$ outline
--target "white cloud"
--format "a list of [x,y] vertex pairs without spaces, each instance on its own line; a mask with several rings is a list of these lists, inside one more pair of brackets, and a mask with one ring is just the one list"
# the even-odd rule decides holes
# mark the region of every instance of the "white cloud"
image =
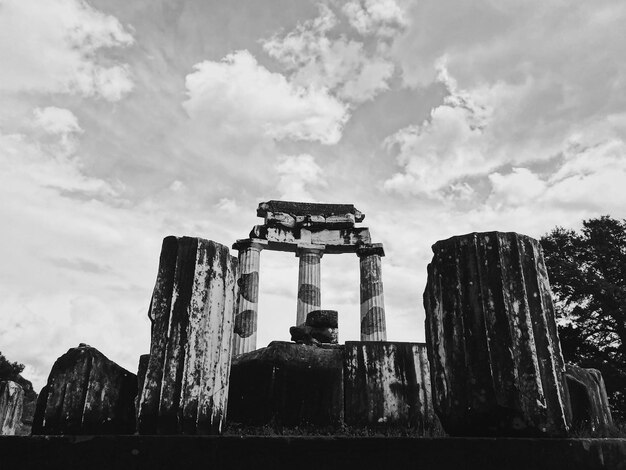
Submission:
[[[492,111],[489,107],[476,102],[476,97],[465,91],[457,89],[456,84],[443,65],[439,74],[440,80],[446,87],[449,93],[442,104],[431,111],[429,119],[418,125],[411,125],[398,131],[386,139],[385,144],[389,150],[395,151],[397,161],[403,168],[403,172],[395,174],[384,183],[385,189],[406,194],[424,194],[433,197],[440,197],[443,191],[456,188],[460,190],[459,180],[466,177],[482,174],[500,163],[490,152],[490,143],[486,129],[491,121]],[[462,193],[467,194],[466,188]]]
[[34,115],[34,123],[50,134],[60,134],[62,135],[82,131],[77,118],[70,110],[51,106],[52,107],[40,108],[36,108],[33,113]]
[[325,144],[334,144],[341,138],[342,128],[348,117],[347,108],[323,89],[307,88],[292,84],[281,74],[271,72],[257,63],[256,59],[247,51],[238,51],[228,55],[221,62],[205,61],[194,66],[195,71],[185,77],[189,99],[182,104],[192,119],[201,120],[209,133],[222,133],[233,136],[252,134],[277,139],[288,139],[318,141]]
[[105,49],[132,45],[133,39],[116,18],[98,11],[82,0],[51,0],[43,2],[35,0],[4,0],[0,5],[0,62],[4,71],[0,77],[0,90],[11,92],[76,93],[86,96],[99,96],[114,102],[132,89],[133,85],[127,66],[106,61],[102,56]]
[[275,168],[279,176],[279,183],[277,188],[280,192],[280,198],[285,200],[300,201],[317,201],[310,193],[307,187],[322,187],[326,185],[322,168],[316,162],[313,156],[306,154],[301,155],[283,156],[279,158]]
[[489,179],[492,185],[492,192],[489,198],[491,203],[499,207],[506,206],[508,207],[525,205],[542,194],[546,189],[546,183],[537,175],[525,168],[513,168],[511,173],[504,175],[497,172],[489,175]]
[[356,1],[351,1],[345,4],[342,9],[348,18],[350,24],[362,35],[368,35],[372,34],[384,37],[393,37],[408,26],[408,21],[406,13],[402,7],[394,0],[360,0]]
[[378,52],[368,53],[363,42],[348,39],[344,36],[331,36],[331,30],[339,24],[337,17],[327,6],[320,5],[320,15],[314,19],[299,23],[294,30],[283,36],[276,35],[262,42],[264,50],[285,67],[294,83],[306,86],[323,87],[328,88],[340,98],[349,102],[358,103],[373,99],[376,95],[389,88],[388,83],[394,72],[394,64]]

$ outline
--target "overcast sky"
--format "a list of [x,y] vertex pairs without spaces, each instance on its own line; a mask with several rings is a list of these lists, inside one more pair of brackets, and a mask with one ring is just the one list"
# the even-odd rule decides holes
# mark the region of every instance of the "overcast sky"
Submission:
[[[374,241],[385,244],[384,277],[388,340],[423,341],[422,294],[433,242],[472,231],[515,231],[538,237],[557,225],[578,228],[582,219],[606,214],[626,218],[626,1],[497,0],[263,1],[151,0],[0,0],[0,352],[28,366],[24,374],[40,389],[56,357],[85,341],[134,373],[139,355],[149,351],[148,307],[156,275],[161,241],[167,235],[199,236],[230,245],[259,222],[254,213],[259,202],[274,199],[351,203],[364,213]],[[289,340],[288,328],[295,323],[298,262],[291,253],[262,252],[258,346],[275,339]],[[322,261],[322,305],[339,311],[341,341],[359,338],[358,259],[353,255],[325,255]]]

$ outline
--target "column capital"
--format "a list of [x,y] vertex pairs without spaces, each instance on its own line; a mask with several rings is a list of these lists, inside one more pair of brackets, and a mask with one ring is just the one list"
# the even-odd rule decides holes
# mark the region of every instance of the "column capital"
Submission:
[[366,256],[376,255],[384,257],[385,255],[382,243],[374,243],[370,244],[362,244],[357,247],[356,253],[359,258]]
[[300,244],[296,247],[295,256],[299,257],[304,254],[310,254],[317,255],[321,258],[323,255],[325,250],[325,246],[323,245]]
[[269,245],[267,240],[252,238],[247,239],[241,239],[236,241],[232,246],[232,248],[240,251],[249,248],[256,249],[260,251],[265,248]]

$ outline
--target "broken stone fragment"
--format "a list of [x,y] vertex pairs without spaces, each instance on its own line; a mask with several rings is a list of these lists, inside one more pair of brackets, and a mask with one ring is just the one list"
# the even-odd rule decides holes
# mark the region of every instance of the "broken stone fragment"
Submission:
[[334,310],[316,310],[308,312],[306,319],[306,325],[313,327],[330,328],[338,328],[338,312]]
[[18,428],[21,422],[22,416],[24,396],[24,392],[21,386],[17,383],[13,381],[8,380],[0,382],[0,435],[15,435]]
[[32,430],[32,434],[61,435],[110,434],[133,434],[135,430],[135,409],[134,402],[137,391],[137,377],[109,359],[96,349],[82,343],[76,348],[71,348],[54,363],[46,385],[41,391],[36,407]]
[[337,344],[338,333],[338,329],[332,328],[311,327],[306,325],[299,326],[290,327],[291,340],[300,344],[317,344],[321,343],[332,344]]
[[572,364],[567,364],[565,376],[569,394],[572,411],[572,423],[573,431],[577,432],[583,430],[605,436],[613,429],[613,422],[610,410],[604,381],[600,372],[595,369],[585,369]]
[[565,368],[558,337],[546,268],[538,240],[515,233],[487,232],[464,235],[437,242],[433,247],[434,256],[428,267],[428,277],[424,297],[426,316],[426,339],[430,364],[434,406],[444,428],[452,436],[565,436],[569,428],[570,414],[564,376]]

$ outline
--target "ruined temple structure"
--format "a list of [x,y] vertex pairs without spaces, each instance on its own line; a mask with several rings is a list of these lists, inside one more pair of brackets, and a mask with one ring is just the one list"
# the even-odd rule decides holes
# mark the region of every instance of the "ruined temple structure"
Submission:
[[[33,422],[32,434],[66,435],[115,434],[113,442],[124,434],[141,434],[126,446],[138,461],[168,445],[177,452],[176,464],[202,451],[209,442],[227,446],[223,458],[207,450],[218,468],[247,468],[253,465],[237,465],[255,439],[239,439],[244,435],[343,435],[343,443],[369,435],[435,437],[446,434],[464,439],[428,440],[434,469],[448,456],[450,443],[470,442],[452,468],[467,468],[466,451],[486,440],[471,437],[524,437],[529,439],[488,440],[502,456],[495,468],[508,468],[519,456],[513,441],[533,442],[542,437],[566,438],[581,432],[608,437],[615,430],[601,373],[563,363],[546,269],[538,240],[516,233],[488,232],[457,236],[435,243],[424,295],[426,343],[387,341],[381,268],[382,244],[372,242],[368,228],[357,226],[365,216],[352,205],[270,201],[259,204],[257,214],[265,222],[253,228],[249,238],[236,241],[237,258],[227,245],[196,237],[167,237],[163,240],[157,276],[148,313],[151,324],[150,352],[138,358],[136,376],[84,343],[58,358],[38,399]],[[256,348],[260,252],[267,249],[295,253],[299,260],[298,295],[290,341],[273,341],[265,347]],[[323,254],[356,253],[360,269],[360,341],[338,342],[339,312],[321,308],[320,269]],[[343,452],[341,439],[308,439],[290,448],[288,468],[310,463],[330,467]],[[0,383],[0,434],[14,434],[21,414],[21,388],[10,381]],[[341,446],[338,452],[301,456],[315,442]],[[589,459],[620,461],[620,455],[600,450]],[[227,435],[216,439],[176,439],[175,435]],[[274,456],[255,454],[255,466]],[[491,462],[491,454],[485,451],[481,463]],[[423,464],[421,451],[411,462]],[[153,442],[151,452],[138,447]],[[154,434],[170,436],[154,441]],[[622,452],[626,462],[626,440]]]
[[297,305],[296,326],[304,325],[309,312],[321,309],[320,273],[323,254],[356,253],[360,261],[360,291],[361,341],[386,341],[386,330],[381,262],[384,252],[382,244],[372,243],[368,228],[355,226],[364,219],[364,215],[351,204],[326,204],[279,201],[273,200],[259,204],[256,215],[264,219],[264,224],[255,226],[247,239],[238,240],[232,247],[239,251],[239,291],[234,329],[234,355],[256,350],[260,256],[262,250],[293,252],[299,259],[298,294]]

